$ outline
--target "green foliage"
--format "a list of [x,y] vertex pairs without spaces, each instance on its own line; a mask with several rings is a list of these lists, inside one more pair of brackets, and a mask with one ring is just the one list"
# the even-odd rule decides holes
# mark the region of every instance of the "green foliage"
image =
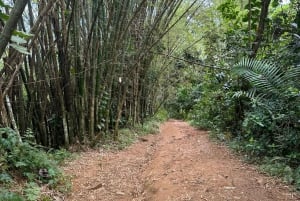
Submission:
[[38,199],[40,196],[40,187],[34,182],[30,182],[25,185],[24,193],[25,191],[25,196],[27,201],[34,201],[38,200]]
[[48,159],[48,157],[46,153],[32,146],[26,142],[19,142],[17,137],[14,131],[10,129],[6,128],[1,128],[0,131],[1,136],[0,141],[0,146],[1,152],[4,152],[5,160],[7,164],[7,170],[14,169],[22,172],[24,176],[30,179],[44,179],[46,178],[38,178],[40,177],[38,173],[40,169],[46,169],[50,172],[54,172],[51,174],[45,179],[47,180],[53,179],[59,175],[60,173],[57,167],[55,162]]
[[58,149],[60,150],[56,150],[52,152],[49,152],[48,155],[51,160],[56,162],[59,165],[65,164],[63,163],[74,158],[75,156],[75,155],[65,149]]
[[245,133],[245,138],[253,138],[267,145],[273,144],[276,148],[276,151],[267,148],[261,151],[261,154],[286,156],[294,150],[299,150],[299,125],[298,118],[300,114],[300,109],[298,106],[300,101],[299,96],[299,90],[295,81],[295,78],[299,76],[299,66],[291,68],[285,71],[282,69],[268,62],[262,62],[254,60],[245,59],[233,68],[233,71],[250,83],[250,91],[241,93],[240,91],[235,93],[235,97],[241,97],[241,95],[245,95],[250,98],[251,108],[245,112],[245,117],[242,126],[243,133]]
[[251,83],[252,85],[253,86],[259,90],[263,90],[265,92],[272,93],[277,92],[277,90],[282,84],[285,80],[282,73],[280,68],[275,65],[270,63],[271,62],[263,61],[259,61],[251,59],[246,58],[241,61],[233,67],[233,72],[237,74]]
[[251,27],[256,27],[259,20],[260,9],[261,5],[262,2],[259,0],[252,0],[254,1],[249,1],[249,2],[245,7],[246,13],[243,17],[243,22],[249,22],[251,23]]
[[[261,60],[244,58],[252,54],[252,48],[256,38],[262,1],[258,0],[246,2],[242,1],[226,0],[218,4],[214,1],[205,12],[208,19],[204,20],[200,17],[193,19],[199,26],[195,35],[201,36],[205,32],[205,37],[193,52],[202,52],[200,64],[212,67],[204,70],[198,68],[196,76],[191,78],[183,75],[181,70],[179,78],[186,78],[177,83],[176,95],[170,99],[168,107],[174,117],[187,118],[195,125],[202,128],[210,129],[213,136],[228,142],[231,147],[246,156],[247,160],[253,162],[262,162],[266,163],[264,170],[281,177],[288,183],[295,184],[299,189],[300,141],[300,86],[299,82],[300,74],[300,62],[299,55],[300,49],[299,8],[297,3],[293,2],[289,4],[283,5],[277,1],[273,1],[269,8],[269,14],[265,21],[265,27],[257,57]],[[190,69],[191,63],[180,63],[180,68]],[[215,9],[219,12],[207,12],[211,9]],[[215,66],[222,68],[211,68]]]
[[8,5],[7,2],[6,2],[2,0],[0,0],[0,7],[6,8],[10,8],[12,7]]
[[188,115],[200,94],[199,89],[200,86],[193,86],[195,87],[189,86],[183,86],[176,90],[177,91],[174,99],[170,100],[166,103],[166,107],[168,110],[171,118],[186,119]]
[[37,183],[33,182],[30,182],[25,184],[24,189],[22,193],[22,195],[15,192],[11,192],[10,190],[6,189],[2,189],[0,192],[0,200],[3,201],[36,201],[40,199],[41,195],[41,190]]
[[169,117],[168,111],[164,109],[160,109],[155,115],[153,118],[156,122],[160,123],[166,121]]
[[6,184],[10,184],[13,180],[11,176],[12,175],[7,174],[9,173],[3,172],[1,173],[0,174],[0,183]]
[[236,112],[240,102],[232,98],[232,89],[234,86],[231,76],[226,72],[221,71],[217,73],[215,72],[207,72],[207,74],[203,76],[202,81],[201,87],[199,89],[200,95],[194,105],[192,110],[189,115],[189,119],[191,120],[194,125],[199,127],[212,130],[214,133],[218,133],[218,138],[224,140],[224,138],[230,137],[231,133],[235,130],[239,122]]
[[3,190],[0,190],[0,200],[3,201],[24,201],[26,200],[19,195],[15,193]]
[[19,52],[23,54],[30,55],[31,54],[27,49],[27,48],[20,45],[16,43],[12,43],[8,45],[13,48]]
[[0,19],[5,21],[8,20],[9,17],[10,16],[6,14],[1,12],[0,10]]
[[[10,42],[9,46],[13,48],[19,52],[23,54],[31,55],[29,54],[31,54],[28,50],[26,46],[27,40],[25,39],[28,39],[34,35],[27,33],[19,31],[14,31],[12,36]],[[8,4],[7,2],[3,1],[0,0],[0,18],[1,22],[6,21],[9,19],[9,15],[3,12],[1,8],[5,8],[7,9],[11,8]]]
[[[299,78],[300,74],[300,66],[292,67],[286,70],[282,69],[274,64],[267,61],[260,61],[246,58],[244,59],[233,67],[232,71],[246,80],[252,85],[253,89],[256,89],[262,92],[261,94],[266,95],[280,95],[281,94],[290,87],[293,87],[291,81],[296,78]],[[252,96],[253,98],[253,93]]]
[[264,164],[260,167],[262,171],[263,171],[273,176],[280,177],[284,180],[283,181],[289,184],[294,184],[297,189],[299,190],[300,188],[300,167],[296,168],[293,168],[286,164],[286,162],[282,161],[282,158],[275,158],[271,159],[265,159]]
[[28,39],[34,35],[23,32],[19,31],[14,31],[13,34],[11,38],[11,43],[8,45],[13,48],[19,52],[23,54],[30,55],[32,54],[28,51],[28,50],[26,46],[27,40],[25,39]]
[[221,131],[225,131],[229,128],[228,124],[234,120],[233,111],[234,113],[234,107],[235,103],[229,99],[231,97],[230,93],[220,89],[211,92],[207,92],[203,93],[201,98],[199,102],[195,105],[191,114],[190,118],[192,118],[195,125],[204,128],[216,130]]
[[[22,143],[20,142],[15,132],[9,128],[0,128],[0,156],[1,164],[0,185],[5,186],[9,189],[14,182],[11,174],[21,176],[28,181],[24,188],[23,194],[28,201],[33,201],[38,200],[40,193],[40,188],[37,183],[41,184],[46,183],[53,188],[66,189],[70,189],[68,186],[68,181],[62,174],[58,167],[58,163],[62,163],[66,158],[70,158],[72,156],[65,150],[59,150],[49,154],[42,150],[37,148],[36,144],[32,140],[32,131],[27,131]],[[4,190],[0,195],[0,200],[24,200],[19,195],[10,192],[10,190]]]
[[300,167],[298,167],[298,168],[294,170],[294,183],[299,191],[300,189]]
[[217,9],[222,13],[222,17],[229,20],[234,20],[236,19],[238,15],[238,11],[237,6],[235,2],[235,0],[226,0],[225,2],[220,5],[219,5]]
[[129,146],[134,143],[139,135],[136,131],[138,129],[122,129],[119,131],[119,135],[118,142],[105,143],[104,147],[109,148],[116,148],[120,150],[121,150]]
[[106,138],[101,140],[103,140],[100,145],[101,146],[108,149],[116,149],[121,150],[129,146],[135,142],[139,136],[142,136],[150,134],[157,134],[159,131],[159,127],[161,122],[165,121],[168,117],[168,113],[164,110],[159,110],[156,115],[150,118],[146,119],[144,123],[142,124],[138,124],[131,128],[128,128],[120,129],[118,139],[118,141],[113,141],[115,140],[111,139],[111,135],[106,136]]
[[[243,79],[243,83],[247,83],[247,91],[236,91],[233,97],[243,101],[244,105],[251,105],[244,110],[244,114],[243,121],[240,128],[241,132],[231,143],[231,147],[240,152],[246,153],[247,157],[250,161],[261,161],[262,158],[266,158],[263,162],[262,169],[272,175],[281,177],[286,182],[290,184],[295,184],[299,189],[299,184],[300,146],[300,126],[299,122],[300,110],[300,97],[298,80],[299,78],[299,66],[292,66],[284,69],[266,61],[259,61],[251,59],[244,59],[233,67],[233,72],[238,75]],[[242,98],[247,96],[247,99]]]

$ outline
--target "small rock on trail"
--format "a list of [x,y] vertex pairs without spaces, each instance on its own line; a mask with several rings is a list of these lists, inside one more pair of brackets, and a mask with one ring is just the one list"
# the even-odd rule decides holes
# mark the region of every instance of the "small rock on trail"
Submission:
[[145,137],[126,149],[118,152],[102,150],[94,150],[82,153],[78,159],[69,163],[65,168],[66,173],[73,176],[72,182],[73,186],[71,194],[64,200],[71,201],[172,201],[232,201],[236,200],[247,201],[281,201],[300,200],[299,195],[286,186],[274,179],[261,174],[252,166],[243,163],[230,153],[227,148],[211,142],[206,131],[201,131],[189,126],[186,122],[171,120],[161,125],[159,134]]

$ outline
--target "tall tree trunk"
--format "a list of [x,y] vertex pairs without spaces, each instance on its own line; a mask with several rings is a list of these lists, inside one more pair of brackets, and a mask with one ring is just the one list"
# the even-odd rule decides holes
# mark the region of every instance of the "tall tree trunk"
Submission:
[[265,28],[265,23],[268,15],[268,11],[271,0],[262,0],[261,9],[261,10],[258,27],[257,29],[256,36],[255,40],[252,46],[252,52],[250,56],[251,58],[255,58],[260,47],[261,43],[263,39],[263,36]]

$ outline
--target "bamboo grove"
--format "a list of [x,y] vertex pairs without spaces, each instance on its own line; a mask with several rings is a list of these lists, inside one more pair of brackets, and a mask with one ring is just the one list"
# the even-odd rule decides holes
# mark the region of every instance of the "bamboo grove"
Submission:
[[[81,143],[99,139],[109,132],[114,139],[118,139],[118,131],[120,127],[131,126],[141,123],[150,115],[155,112],[163,98],[159,93],[163,90],[161,85],[158,81],[161,75],[160,69],[153,64],[156,57],[153,52],[160,52],[164,48],[161,40],[176,21],[176,12],[183,1],[178,0],[50,0],[29,1],[21,19],[18,23],[17,29],[26,33],[30,33],[30,37],[23,37],[27,40],[26,47],[31,53],[27,55],[8,47],[2,59],[0,87],[1,127],[13,127],[22,137],[28,129],[32,130],[39,144],[52,147],[67,146],[77,142]],[[191,8],[197,1],[190,2]]]

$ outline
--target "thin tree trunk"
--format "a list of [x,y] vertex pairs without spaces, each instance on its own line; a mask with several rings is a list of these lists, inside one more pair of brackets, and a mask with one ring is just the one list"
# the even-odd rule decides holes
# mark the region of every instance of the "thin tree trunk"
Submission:
[[13,128],[18,138],[19,142],[23,142],[22,141],[19,130],[17,126],[17,124],[14,117],[13,111],[10,100],[7,94],[6,97],[6,103],[8,110],[12,125]]
[[265,23],[268,15],[268,11],[271,0],[262,0],[261,11],[259,21],[259,23],[256,34],[256,38],[253,44],[252,48],[252,52],[250,56],[251,58],[255,58],[260,47],[260,45],[263,39],[263,36],[265,28]]
[[4,27],[2,32],[0,36],[0,58],[1,58],[11,37],[12,34],[17,25],[17,24],[20,19],[28,1],[26,0],[16,0],[16,1],[12,10],[10,14],[10,16]]

